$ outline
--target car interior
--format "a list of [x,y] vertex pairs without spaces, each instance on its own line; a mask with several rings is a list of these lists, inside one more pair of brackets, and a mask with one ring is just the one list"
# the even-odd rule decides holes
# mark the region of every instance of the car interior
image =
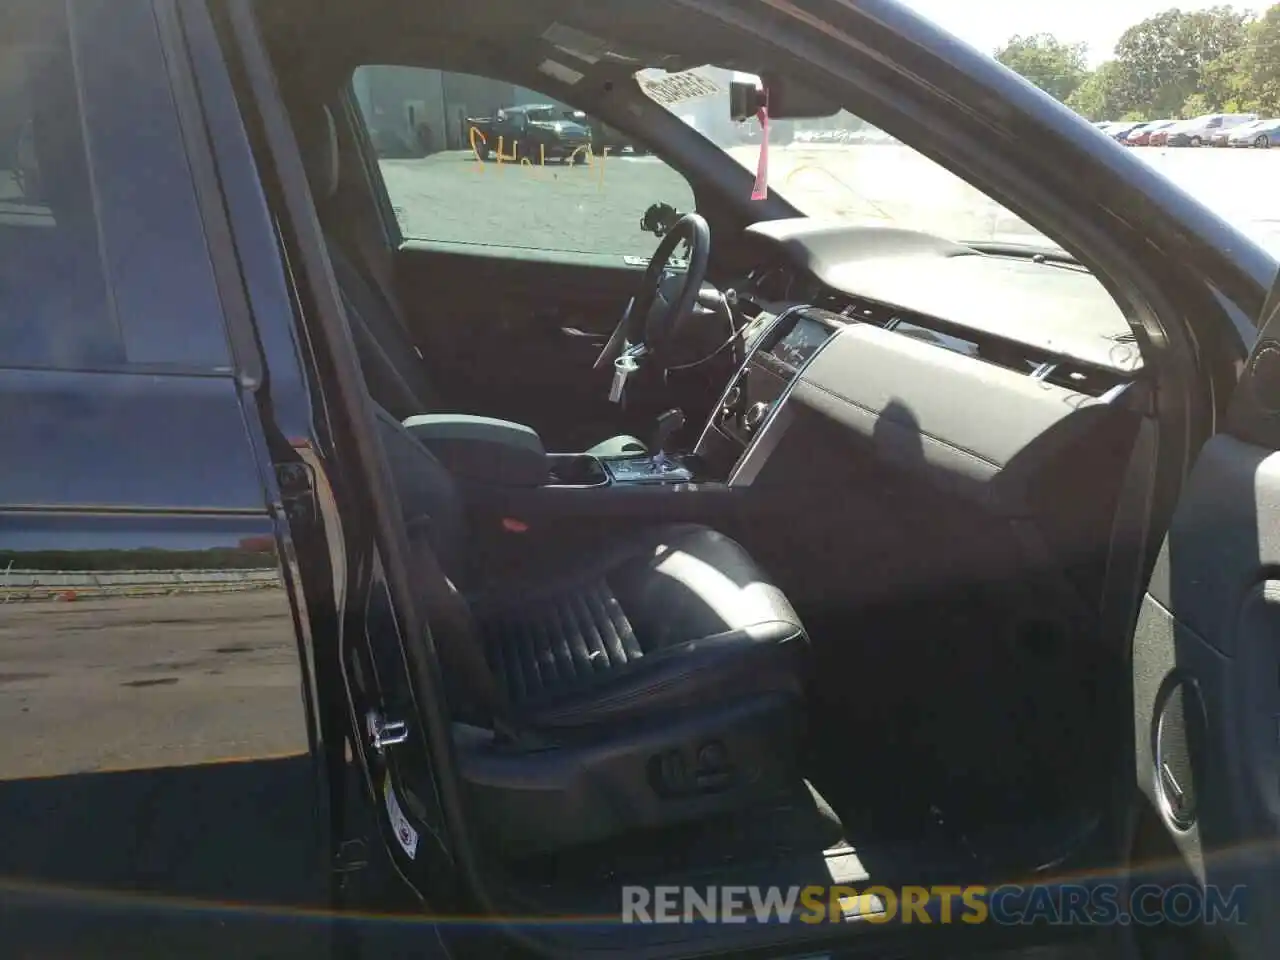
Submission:
[[[674,72],[706,63],[767,67],[767,50],[684,7],[680,32],[620,4],[519,3],[354,5],[266,0],[258,7],[413,548],[413,575],[440,662],[468,819],[494,902],[516,916],[616,915],[618,884],[948,884],[1023,880],[1087,866],[1113,788],[1115,731],[1129,725],[1126,659],[1105,618],[1108,574],[1130,549],[1125,498],[1155,389],[1126,318],[1100,281],[1068,257],[952,240],[899,228],[820,222],[749,200],[751,175],[645,99],[632,78],[637,63]],[[388,63],[484,73],[537,88],[619,129],[688,177],[698,201],[658,238],[649,264],[540,264],[486,252],[441,249],[400,239],[350,89],[356,67]],[[599,59],[572,88],[538,72],[554,22],[603,38],[620,57]],[[600,336],[570,350],[543,314],[590,315]],[[704,935],[685,927],[635,930],[654,941]],[[628,403],[609,402],[619,378]]]

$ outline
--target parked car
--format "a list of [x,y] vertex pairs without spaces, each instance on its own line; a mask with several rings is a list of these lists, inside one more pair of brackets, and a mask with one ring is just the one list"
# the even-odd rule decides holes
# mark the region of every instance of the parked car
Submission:
[[467,118],[473,149],[481,160],[490,160],[502,148],[506,159],[529,160],[535,163],[552,159],[583,164],[589,161],[588,152],[592,145],[591,129],[580,121],[567,118],[563,109],[547,104],[511,106],[499,111],[495,118]]
[[1169,130],[1168,145],[1175,147],[1198,147],[1210,142],[1213,136],[1257,119],[1257,114],[1227,114],[1220,113],[1205,115],[1184,121]]
[[1126,143],[1126,139],[1131,132],[1145,125],[1142,121],[1125,121],[1114,124],[1106,129],[1105,132],[1116,141],[1122,144]]
[[1273,118],[1256,120],[1248,124],[1242,125],[1231,132],[1228,138],[1228,146],[1233,147],[1255,147],[1265,149],[1280,141],[1280,119]]
[[1152,135],[1173,125],[1177,121],[1169,119],[1148,122],[1138,127],[1128,133],[1126,141],[1129,146],[1145,146],[1150,145]]
[[[541,958],[1204,957],[1273,960],[1280,935],[1279,783],[1280,299],[1276,260],[1214,211],[1005,67],[899,3],[576,0],[4,0],[0,117],[31,99],[46,218],[0,212],[0,952],[12,960],[537,960]],[[588,170],[502,169],[446,152],[429,161],[379,165],[350,88],[355,64],[388,65],[396,81],[478,97],[518,79],[572,92],[592,115],[629,107],[656,160]],[[708,50],[771,77],[771,111],[817,109],[787,86],[792,71],[836,109],[861,110],[904,142],[866,165],[816,149],[817,174],[753,191],[755,151],[694,137],[679,116],[714,127],[734,114],[678,70],[668,104],[644,94],[634,71],[695,63]],[[868,221],[858,190],[892,201],[893,220]],[[1020,239],[973,233],[998,218]],[[957,218],[935,215],[963,191]]]

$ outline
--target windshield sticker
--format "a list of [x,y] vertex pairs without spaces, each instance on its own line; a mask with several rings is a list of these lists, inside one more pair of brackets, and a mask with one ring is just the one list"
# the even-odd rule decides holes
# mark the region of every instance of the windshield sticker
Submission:
[[657,103],[669,107],[698,99],[720,95],[724,92],[718,84],[697,69],[694,69],[653,79],[647,78],[637,78],[644,93]]
[[393,788],[389,772],[384,781],[384,796],[388,815],[397,840],[406,854],[411,860],[415,859],[419,840],[419,835],[407,819],[402,810]]
[[574,85],[583,79],[583,74],[551,59],[545,59],[539,66],[540,71],[568,85]]

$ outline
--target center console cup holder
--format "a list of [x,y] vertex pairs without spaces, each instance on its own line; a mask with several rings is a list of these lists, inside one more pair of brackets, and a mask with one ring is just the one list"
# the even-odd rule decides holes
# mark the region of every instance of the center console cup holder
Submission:
[[597,457],[587,454],[547,454],[548,474],[547,485],[561,487],[592,487],[603,486],[609,483],[609,477],[603,465]]

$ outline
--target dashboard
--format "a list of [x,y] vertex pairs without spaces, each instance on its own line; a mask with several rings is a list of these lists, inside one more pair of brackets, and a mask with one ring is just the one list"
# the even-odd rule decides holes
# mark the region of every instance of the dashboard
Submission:
[[[983,500],[998,489],[1007,504],[1023,502],[1027,479],[1044,465],[1029,454],[1075,443],[1106,410],[1134,403],[1133,387],[1146,380],[1137,341],[1120,309],[1097,278],[1073,262],[1008,248],[981,249],[906,230],[844,226],[798,219],[766,222],[747,227],[745,241],[753,264],[731,286],[743,326],[746,356],[705,427],[696,452],[732,485],[753,484],[779,466],[777,451],[803,449],[783,438],[800,422],[827,421],[821,433],[858,440],[875,456],[889,456],[905,442],[923,447],[925,455],[915,465],[954,492],[958,484]],[[812,456],[804,451],[788,470]],[[913,435],[892,440],[899,428]]]
[[1041,255],[994,254],[926,234],[893,228],[853,227],[795,219],[757,223],[744,232],[754,265],[733,283],[748,312],[759,309],[775,316],[788,306],[803,303],[827,309],[851,321],[868,322],[995,362],[1013,363],[1017,354],[1041,362],[1051,359],[1098,374],[1094,379],[1126,379],[1141,370],[1142,362],[1128,322],[1103,285],[1082,266]]

